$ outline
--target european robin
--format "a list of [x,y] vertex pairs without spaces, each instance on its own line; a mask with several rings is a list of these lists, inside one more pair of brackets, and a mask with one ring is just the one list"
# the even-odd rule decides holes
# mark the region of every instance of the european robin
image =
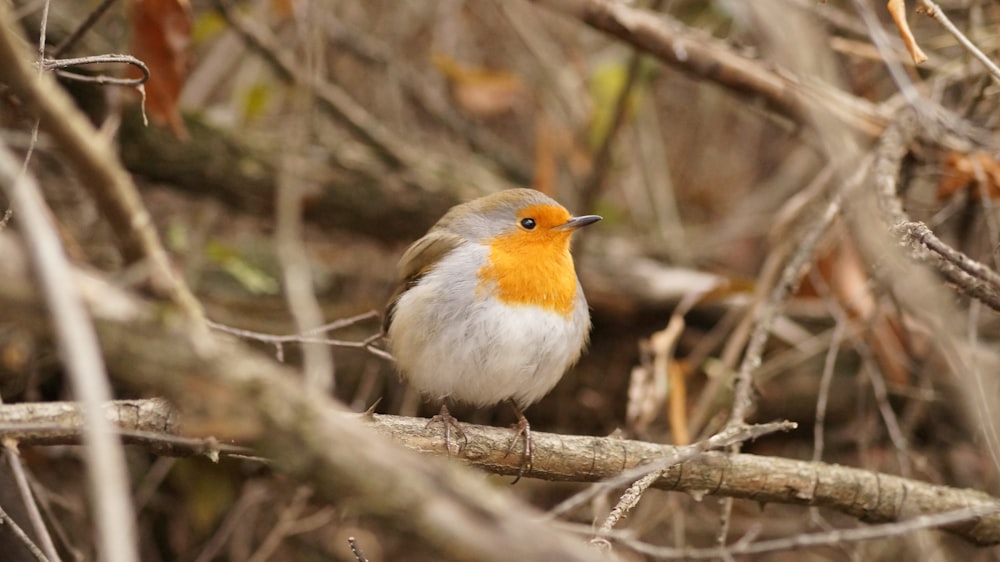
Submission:
[[[398,265],[399,286],[388,304],[383,328],[403,379],[423,394],[436,399],[451,399],[482,407],[508,400],[519,419],[509,453],[520,436],[525,442],[519,478],[530,467],[534,449],[523,409],[545,396],[579,358],[588,341],[590,314],[570,253],[571,236],[578,229],[601,220],[599,215],[572,216],[563,206],[537,190],[509,189],[452,207],[425,235],[407,248]],[[462,431],[445,406],[432,421],[444,421],[446,445],[450,449],[450,427]]]

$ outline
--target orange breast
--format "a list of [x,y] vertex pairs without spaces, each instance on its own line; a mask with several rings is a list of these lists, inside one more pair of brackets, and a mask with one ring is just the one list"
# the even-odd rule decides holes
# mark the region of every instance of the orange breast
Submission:
[[573,261],[570,252],[570,232],[546,230],[535,232],[516,231],[499,237],[490,245],[489,262],[479,270],[480,290],[495,290],[497,299],[512,305],[534,305],[567,316],[573,312],[577,284]]

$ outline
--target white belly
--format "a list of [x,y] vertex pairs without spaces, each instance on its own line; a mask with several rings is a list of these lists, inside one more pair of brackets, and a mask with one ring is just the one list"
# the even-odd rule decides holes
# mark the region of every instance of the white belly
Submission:
[[441,300],[443,279],[456,279],[449,272],[449,264],[443,263],[400,297],[388,334],[390,350],[397,359],[403,377],[416,389],[433,398],[450,398],[480,406],[491,405],[512,397],[521,407],[538,401],[553,388],[567,369],[575,363],[585,345],[590,324],[587,306],[578,288],[577,306],[569,317],[535,306],[507,306],[488,295],[478,294],[474,280],[461,284],[450,283],[450,299]]

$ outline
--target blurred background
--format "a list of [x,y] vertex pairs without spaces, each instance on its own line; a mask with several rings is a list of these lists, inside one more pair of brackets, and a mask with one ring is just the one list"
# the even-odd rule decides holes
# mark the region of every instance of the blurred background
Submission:
[[[285,295],[278,232],[301,211],[300,247],[321,315],[328,322],[382,309],[394,287],[396,259],[452,205],[503,188],[529,186],[547,192],[576,214],[600,213],[605,220],[578,237],[574,254],[595,322],[590,350],[549,396],[526,412],[535,430],[688,444],[723,427],[731,410],[732,386],[755,317],[786,261],[833,194],[849,188],[851,173],[870,165],[875,139],[903,106],[944,114],[963,127],[928,132],[906,160],[901,191],[906,211],[955,247],[995,269],[1000,170],[993,145],[998,85],[934,19],[908,11],[914,34],[930,60],[916,67],[882,2],[785,0],[761,2],[675,0],[629,3],[660,18],[676,39],[672,52],[653,57],[600,30],[600,15],[518,0],[191,2],[180,0],[132,0],[113,4],[61,57],[129,52],[147,63],[146,127],[133,90],[61,80],[101,132],[113,135],[175,262],[216,323],[274,335],[299,332]],[[860,232],[884,237],[886,228],[854,218],[850,202],[873,187],[867,175],[812,253],[800,283],[782,303],[755,377],[752,421],[793,420],[800,429],[749,444],[746,452],[842,464],[997,494],[997,459],[986,437],[997,407],[995,383],[973,389],[958,365],[995,374],[997,316],[934,277],[949,297],[949,311],[913,310]],[[144,560],[354,560],[345,538],[354,535],[371,560],[432,560],[418,540],[372,524],[352,509],[310,503],[308,490],[252,461],[171,459],[130,448]],[[427,417],[438,408],[399,382],[391,363],[358,345],[381,330],[378,317],[369,317],[334,332],[335,396],[355,410]],[[29,168],[41,180],[72,257],[130,283],[98,210],[42,136]],[[719,531],[720,500],[652,490],[623,526],[652,545],[712,546]],[[0,316],[0,389],[6,402],[66,399],[68,390],[50,344]],[[759,556],[754,560],[995,560],[996,551],[974,549],[944,532],[918,532],[877,541]],[[88,545],[89,528],[76,448],[35,448],[25,452],[72,545]],[[765,539],[862,523],[833,511],[741,501],[733,506],[730,541],[754,528]],[[997,50],[997,5],[973,0],[941,2],[946,13],[989,55]],[[97,8],[95,1],[53,4],[46,39],[54,50]],[[31,115],[0,91],[0,136],[19,150],[27,149]],[[584,486],[525,479],[509,490],[545,510]],[[461,421],[505,426],[514,420],[506,407],[477,410],[452,408]],[[43,3],[19,0],[13,3],[26,34],[37,39]],[[668,352],[657,340],[682,301],[685,326]],[[606,497],[569,516],[575,522],[601,521],[616,498]],[[123,75],[136,70],[98,64],[78,72]],[[302,361],[299,344],[282,345],[280,357],[293,365]],[[290,515],[297,523],[274,543],[275,522]],[[963,323],[932,325],[925,318],[937,315]],[[620,549],[621,560],[646,560],[644,556]]]

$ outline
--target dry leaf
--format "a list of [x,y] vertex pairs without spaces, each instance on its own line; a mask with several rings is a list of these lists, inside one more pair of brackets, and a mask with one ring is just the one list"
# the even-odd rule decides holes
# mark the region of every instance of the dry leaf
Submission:
[[[869,285],[869,276],[862,259],[850,239],[842,235],[832,243],[830,248],[818,257],[817,268],[832,294],[851,321],[867,330],[867,338],[876,361],[885,377],[891,383],[903,386],[910,383],[910,360],[904,340],[907,336],[894,312],[879,304]],[[911,343],[915,343],[917,336],[911,335]]]
[[975,199],[980,199],[984,191],[990,199],[1000,198],[1000,164],[993,155],[983,151],[977,151],[971,154],[964,154],[956,152],[951,152],[946,155],[944,165],[946,172],[942,177],[938,189],[938,199],[943,200],[951,197],[954,193],[972,186],[980,179],[983,183],[983,189],[972,189],[970,195]]
[[[188,0],[134,0],[131,7],[131,53],[144,62],[149,69],[150,77],[144,86],[146,95],[145,109],[155,122],[169,127],[176,136],[183,139],[188,137],[177,104],[189,67],[188,49],[190,42],[192,26],[192,16]],[[129,66],[128,75],[135,77],[142,76],[139,70]]]
[[452,94],[460,109],[476,117],[490,117],[505,113],[514,107],[518,100],[524,96],[526,89],[522,80],[516,74],[506,71],[464,66],[445,54],[435,54],[432,62],[448,80]]

